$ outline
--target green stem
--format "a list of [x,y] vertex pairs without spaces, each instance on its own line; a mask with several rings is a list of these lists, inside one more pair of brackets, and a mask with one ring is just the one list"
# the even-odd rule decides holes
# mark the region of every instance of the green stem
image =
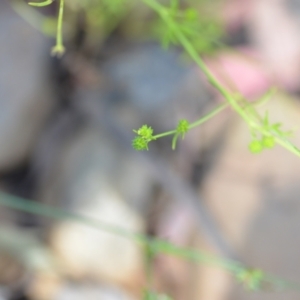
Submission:
[[57,28],[56,40],[56,44],[52,49],[52,55],[60,57],[64,54],[65,50],[65,48],[63,44],[63,23],[64,5],[64,0],[60,0],[58,17]]
[[47,0],[43,2],[29,2],[28,4],[32,6],[41,7],[46,6],[51,4],[54,0]]
[[204,123],[219,113],[223,110],[228,107],[228,103],[223,103],[225,104],[222,104],[217,107],[203,117],[189,125],[189,129],[193,128],[200,125]]
[[[201,251],[177,246],[167,241],[155,238],[150,238],[147,236],[142,234],[130,232],[126,230],[104,222],[81,215],[69,212],[59,208],[55,208],[47,205],[38,203],[0,192],[0,205],[14,209],[42,216],[64,221],[68,220],[107,232],[112,234],[131,239],[143,245],[150,246],[153,252],[178,257],[199,263],[218,266],[228,271],[236,276],[240,272],[248,269],[240,263],[232,260],[218,258]],[[264,273],[264,280],[272,284],[273,286],[283,288],[291,288],[299,290],[300,286],[299,284],[280,279]]]
[[175,134],[177,131],[175,130],[171,130],[173,131],[170,131],[158,134],[154,136],[153,135],[153,140],[155,140],[159,138]]
[[62,32],[63,24],[63,20],[64,4],[64,0],[60,0],[59,13],[58,17],[57,34],[57,44],[59,47],[63,47],[63,36]]
[[[189,129],[191,129],[204,123],[219,113],[223,110],[228,107],[228,103],[223,103],[225,104],[222,104],[217,107],[203,117],[194,122],[189,125]],[[154,136],[153,135],[153,140],[163,137],[176,134],[178,132],[175,130],[171,130],[173,131],[170,131],[158,134]]]

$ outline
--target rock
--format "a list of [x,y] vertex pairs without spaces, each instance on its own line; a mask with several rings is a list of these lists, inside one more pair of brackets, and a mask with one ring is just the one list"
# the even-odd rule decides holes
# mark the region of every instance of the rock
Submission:
[[[122,147],[122,142],[118,142],[119,134],[114,135],[106,129],[101,113],[105,115],[104,101],[127,135],[129,144],[134,122],[140,127],[147,120],[159,120],[160,124],[152,123],[158,127],[176,126],[175,116],[197,117],[207,99],[202,86],[196,69],[188,70],[176,64],[177,55],[165,53],[156,46],[146,46],[127,53],[106,64],[104,69],[109,73],[112,81],[120,90],[104,91],[77,89],[75,102],[76,112],[63,113],[45,133],[37,150],[37,170],[41,165],[39,180],[39,192],[36,198],[46,203],[55,204],[78,214],[107,222],[131,232],[140,233],[144,231],[144,225],[140,218],[146,214],[152,194],[153,179],[151,173],[138,158],[140,154]],[[131,240],[77,224],[65,221],[55,225],[51,234],[52,248],[69,276],[77,278],[92,277],[99,281],[127,287],[131,290],[141,289],[144,278],[142,250]],[[83,119],[90,101],[96,106],[91,109],[95,114],[90,113]],[[157,92],[162,85],[162,81],[167,81],[165,90]],[[183,96],[186,100],[185,104],[179,104]],[[190,91],[187,97],[185,91]],[[97,109],[101,112],[97,116]],[[158,99],[153,100],[157,95]]]
[[0,294],[0,300],[8,300],[9,299],[6,294],[7,294],[5,290],[3,289],[1,289]]
[[[77,278],[91,277],[106,282],[117,284],[132,289],[139,288],[138,284],[142,284],[143,278],[143,272],[142,249],[138,247],[134,240],[120,234],[108,232],[105,228],[95,229],[79,224],[65,222],[56,226],[52,234],[52,245],[56,255],[70,276]],[[116,193],[102,186],[102,191],[95,195],[93,200],[90,196],[85,198],[90,201],[94,200],[99,202],[85,208],[82,204],[82,209],[77,211],[82,215],[102,221],[106,224],[111,224],[116,227],[131,233],[141,231],[141,221],[122,201]]]
[[[143,212],[146,196],[152,190],[148,180],[149,176],[139,163],[133,160],[131,155],[108,137],[105,130],[93,128],[91,124],[87,124],[63,141],[52,162],[49,174],[41,184],[41,189],[38,197],[42,202],[54,204],[78,214],[113,225],[131,233],[142,233],[144,226],[139,211]],[[73,277],[82,278],[89,276],[102,281],[125,286],[134,289],[143,281],[143,266],[142,249],[132,240],[120,235],[106,232],[105,228],[96,229],[77,223],[66,221],[55,225],[52,231],[51,238],[53,250],[68,274]]]
[[[6,299],[14,299],[25,295],[30,295],[30,299],[40,299],[38,300],[53,299],[49,296],[60,286],[59,268],[55,260],[49,250],[37,236],[37,232],[16,227],[4,225],[2,224],[0,232],[0,287],[0,298],[5,295],[9,295]],[[3,294],[2,286],[5,287],[5,294]]]
[[[225,237],[239,254],[242,259],[247,265],[261,269],[287,279],[296,280],[300,277],[298,259],[299,237],[296,233],[300,225],[300,207],[298,201],[300,173],[300,158],[279,146],[255,155],[250,153],[247,146],[251,139],[249,130],[243,120],[236,117],[227,132],[227,137],[223,148],[203,183],[201,192],[208,206],[222,229]],[[203,295],[212,300],[229,298],[234,299],[298,299],[296,293],[289,291],[277,293],[259,293],[253,294],[237,287],[228,273],[207,267],[198,280],[198,298]],[[269,111],[271,123],[282,122],[283,129],[299,128],[300,112],[300,107],[296,100],[283,95],[275,95],[261,111]],[[300,131],[295,131],[292,140],[296,145],[300,146]],[[219,289],[212,288],[205,284],[204,278],[210,282],[218,282]],[[209,245],[201,241],[201,247],[211,250]]]
[[159,45],[149,44],[135,45],[131,46],[128,50],[120,54],[104,65],[104,69],[117,84],[123,89],[125,97],[141,110],[147,113],[160,110],[171,98],[178,89],[178,85],[188,70],[183,63],[178,63],[178,54],[174,51],[165,52]]
[[34,29],[12,10],[7,1],[2,1],[0,5],[0,42],[1,46],[0,51],[0,120],[0,173],[12,168],[23,162],[29,155],[39,134],[47,116],[51,109],[51,90],[47,75],[48,71],[49,43],[48,39]]
[[270,79],[274,82],[274,85],[279,86],[290,91],[294,91],[299,89],[299,83],[297,79],[300,73],[299,64],[300,49],[299,26],[299,0],[268,0],[264,1],[256,0],[230,0],[224,2],[223,16],[231,35],[240,30],[246,32],[248,42],[247,45],[252,47],[259,61],[263,63]]
[[[249,29],[249,35],[255,47],[259,52],[260,56],[267,66],[276,82],[277,85],[292,90],[298,89],[299,85],[297,78],[300,73],[298,63],[300,55],[300,50],[299,25],[297,19],[290,13],[282,0],[269,0],[265,1],[253,1],[254,4],[250,15],[247,20],[247,25]],[[274,31],[274,26],[276,26],[276,31]],[[280,27],[276,25],[280,23]]]
[[[123,52],[109,60],[103,65],[103,71],[107,74],[114,85],[115,91],[110,102],[114,101],[121,106],[125,104],[130,108],[134,115],[135,119],[139,118],[141,125],[146,123],[153,126],[158,130],[169,130],[176,127],[178,118],[184,118],[193,119],[198,117],[203,111],[203,107],[210,100],[210,96],[198,75],[198,69],[192,66],[180,59],[180,53],[174,49],[165,52],[159,45],[151,43],[145,43],[138,45],[131,45]],[[132,120],[129,126],[137,126]]]
[[67,284],[61,289],[53,299],[54,300],[87,300],[85,299],[94,300],[135,300],[131,296],[127,294],[123,291],[115,287],[111,286],[96,286]]

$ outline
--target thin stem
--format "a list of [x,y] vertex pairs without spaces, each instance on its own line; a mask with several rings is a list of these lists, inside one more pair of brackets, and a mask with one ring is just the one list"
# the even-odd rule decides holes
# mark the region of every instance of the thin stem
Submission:
[[177,131],[175,130],[171,130],[173,131],[169,131],[162,133],[158,134],[154,136],[153,135],[153,140],[163,137],[175,134]]
[[46,6],[51,4],[54,0],[45,0],[47,1],[39,2],[29,2],[28,4],[32,6],[41,7]]
[[[228,107],[228,103],[223,103],[225,104],[222,104],[217,107],[203,117],[194,122],[189,125],[189,129],[191,129],[204,123],[219,113],[223,110]],[[153,140],[163,137],[176,134],[178,132],[175,130],[171,130],[173,131],[170,131],[158,134],[154,136],[153,135]],[[174,145],[174,142],[173,143]]]
[[189,125],[189,129],[193,128],[200,125],[204,123],[222,111],[230,105],[227,103],[223,103],[225,104],[220,105],[214,109],[209,113],[207,114],[203,117]]
[[65,50],[65,48],[63,44],[63,23],[64,5],[64,0],[60,0],[58,17],[57,28],[56,40],[56,44],[52,49],[52,55],[56,55],[60,57],[64,54]]
[[[228,107],[228,103],[223,103],[225,104],[220,105],[207,114],[203,117],[194,122],[189,125],[189,129],[193,128],[204,123],[216,115],[223,110]],[[177,132],[176,130],[172,130],[170,131],[158,134],[154,136],[153,135],[153,139],[156,139],[170,135],[176,134]]]
[[[172,244],[170,242],[155,238],[151,238],[143,234],[133,233],[121,228],[95,219],[69,212],[59,208],[55,208],[47,205],[38,203],[1,192],[0,193],[0,205],[38,215],[65,221],[68,220],[101,230],[113,234],[134,240],[142,245],[150,247],[156,253],[165,254],[200,263],[217,266],[228,271],[236,277],[240,271],[246,270],[247,272],[248,268],[238,262],[227,259],[218,258],[206,253],[203,251],[180,247]],[[290,288],[298,290],[300,289],[300,285],[292,282],[280,279],[264,272],[262,280],[270,283],[275,287],[279,287],[283,289]]]
[[64,0],[60,0],[59,12],[58,19],[57,36],[57,44],[61,46],[63,46],[62,35],[63,20],[64,4]]

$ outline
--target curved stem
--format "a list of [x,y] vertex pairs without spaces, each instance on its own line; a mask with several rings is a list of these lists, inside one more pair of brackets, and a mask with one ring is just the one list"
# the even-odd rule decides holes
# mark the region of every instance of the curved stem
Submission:
[[46,6],[51,4],[54,0],[45,0],[47,1],[39,2],[29,2],[28,4],[32,6],[41,7]]

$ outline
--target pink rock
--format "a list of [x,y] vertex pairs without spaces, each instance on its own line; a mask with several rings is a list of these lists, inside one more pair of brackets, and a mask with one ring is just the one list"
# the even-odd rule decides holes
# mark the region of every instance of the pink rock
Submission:
[[224,85],[233,92],[238,92],[247,98],[257,98],[267,91],[272,85],[272,80],[268,73],[264,68],[260,60],[256,58],[256,53],[250,49],[243,49],[238,52],[224,52],[206,61],[209,68],[221,84]]

